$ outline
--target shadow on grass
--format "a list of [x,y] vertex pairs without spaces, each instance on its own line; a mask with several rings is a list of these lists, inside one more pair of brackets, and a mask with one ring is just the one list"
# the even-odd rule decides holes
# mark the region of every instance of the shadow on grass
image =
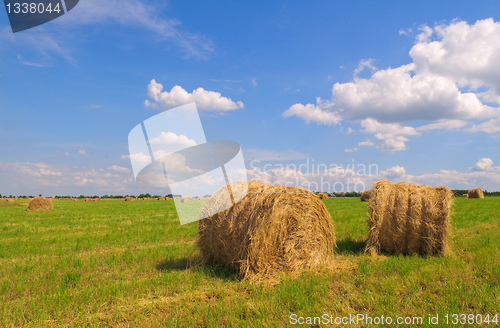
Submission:
[[347,238],[337,241],[337,248],[336,253],[345,255],[352,254],[362,254],[366,245],[366,241],[360,241],[354,240],[350,237],[347,237]]
[[229,267],[216,264],[203,264],[200,259],[189,257],[184,258],[176,259],[166,259],[160,262],[156,265],[156,269],[160,271],[188,271],[197,272],[212,278],[216,278],[227,281],[234,281],[238,280],[238,276],[237,271]]

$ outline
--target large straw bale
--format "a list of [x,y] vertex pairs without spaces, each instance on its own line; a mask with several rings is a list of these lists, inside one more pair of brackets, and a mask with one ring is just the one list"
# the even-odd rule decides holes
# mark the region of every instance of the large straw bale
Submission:
[[28,211],[42,211],[49,210],[53,209],[52,201],[49,199],[42,197],[36,197],[30,201],[28,205]]
[[371,194],[371,190],[367,190],[363,191],[360,198],[362,202],[366,202],[369,201]]
[[[218,263],[232,267],[237,270],[240,278],[252,280],[275,276],[279,272],[295,273],[329,262],[336,246],[334,229],[331,217],[322,201],[311,192],[303,188],[283,186],[274,186],[254,181],[248,182],[238,182],[230,185],[231,192],[235,199],[242,199],[234,205],[218,213],[217,208],[222,208],[229,198],[227,188],[221,188],[205,205],[202,212],[203,217],[209,213],[217,213],[199,221],[199,230],[197,243],[205,263]],[[244,197],[247,187],[249,192]]]
[[447,242],[450,226],[450,214],[453,200],[451,191],[446,187],[439,187],[435,188],[423,185],[401,183],[393,184],[386,180],[382,180],[375,183],[371,193],[371,197],[369,201],[369,236],[365,252],[375,255],[381,251],[392,253],[413,254],[444,254],[447,250]]
[[468,191],[468,198],[484,198],[484,194],[482,190],[480,188],[476,188]]
[[165,200],[165,197],[159,197],[158,200]]
[[182,196],[184,197],[180,197],[182,198],[180,199],[182,203],[189,203],[193,202],[192,198],[188,196]]
[[320,194],[319,192],[317,196],[321,199],[328,199],[329,197],[327,193],[321,192]]
[[127,197],[126,196],[125,201],[131,201],[136,200],[132,197]]

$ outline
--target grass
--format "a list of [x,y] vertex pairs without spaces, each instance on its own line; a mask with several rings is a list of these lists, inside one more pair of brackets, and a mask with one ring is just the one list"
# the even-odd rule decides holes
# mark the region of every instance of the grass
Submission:
[[197,230],[197,222],[180,226],[173,201],[134,201],[104,200],[100,202],[77,202],[54,200],[54,210],[44,212],[26,212],[27,201],[21,200],[11,203],[0,202],[0,327],[41,327],[62,326],[85,327],[129,326],[154,327],[159,326],[200,327],[239,326],[272,327],[289,326],[291,313],[301,317],[312,317],[324,315],[347,316],[360,313],[372,316],[426,317],[423,326],[432,326],[426,321],[429,314],[440,316],[440,326],[445,327],[443,319],[444,314],[497,314],[500,307],[500,220],[499,215],[500,197],[490,197],[483,199],[456,199],[452,223],[451,255],[444,257],[395,256],[387,255],[372,258],[362,253],[367,234],[366,205],[357,198],[324,200],[336,227],[338,250],[331,267],[305,273],[299,278],[283,276],[278,284],[251,283],[237,280],[235,272],[223,267],[198,266],[199,256],[194,244]]

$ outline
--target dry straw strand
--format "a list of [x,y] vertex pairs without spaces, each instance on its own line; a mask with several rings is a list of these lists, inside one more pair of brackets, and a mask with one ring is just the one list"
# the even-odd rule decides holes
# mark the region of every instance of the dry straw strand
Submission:
[[[254,181],[249,182],[238,182],[230,185],[232,194],[238,199],[243,196],[248,186],[248,193],[235,205],[223,211],[199,221],[199,230],[197,243],[205,263],[218,263],[236,268],[241,279],[258,280],[267,277],[275,277],[278,272],[297,273],[329,262],[336,246],[334,229],[332,220],[324,204],[311,192],[303,188],[283,186],[274,186]],[[230,199],[225,186],[213,196],[203,209],[202,214],[214,213]]]
[[371,193],[371,197],[369,201],[369,235],[365,252],[374,256],[382,251],[390,253],[415,254],[445,254],[447,250],[447,242],[450,226],[450,216],[453,199],[453,193],[446,187],[439,187],[435,188],[423,185],[401,183],[393,184],[386,180],[382,180],[375,183]]

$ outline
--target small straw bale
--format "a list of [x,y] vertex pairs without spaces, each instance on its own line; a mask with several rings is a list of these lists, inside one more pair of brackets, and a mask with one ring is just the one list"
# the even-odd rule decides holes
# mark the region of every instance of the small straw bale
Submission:
[[14,199],[10,198],[8,198],[7,197],[6,202],[14,203],[15,202]]
[[480,188],[476,188],[468,191],[468,198],[484,198],[484,194],[482,190]]
[[445,254],[447,250],[447,243],[450,227],[450,213],[453,202],[452,193],[447,187],[439,187],[435,188],[423,185],[401,183],[393,184],[386,180],[382,180],[375,183],[371,193],[371,197],[369,201],[369,235],[365,252],[374,256],[381,251],[391,253],[414,254]]
[[180,197],[182,198],[180,199],[182,203],[189,203],[193,202],[192,198],[188,196],[182,196],[184,197]]
[[465,197],[469,197],[468,194],[464,194],[461,196]]
[[127,197],[126,196],[125,201],[131,201],[136,200],[132,197]]
[[327,193],[322,192],[317,195],[320,199],[328,199],[329,197]]
[[95,202],[99,202],[102,200],[100,198],[96,198],[92,200]]
[[80,201],[77,199],[72,199],[72,201]]
[[366,202],[369,201],[371,194],[371,190],[366,190],[362,192],[361,197],[362,198],[360,198],[362,202]]
[[[303,188],[264,184],[256,181],[249,182],[238,182],[230,185],[231,195],[241,200],[232,206],[226,207],[229,196],[226,188],[221,188],[203,207],[202,216],[212,213],[217,213],[199,221],[199,226],[197,245],[201,252],[203,263],[217,263],[235,268],[240,278],[248,280],[257,280],[276,277],[280,271],[294,274],[329,262],[336,246],[334,227],[330,215],[322,201],[310,191]],[[218,213],[218,208],[227,208]]]
[[158,200],[165,200],[165,197],[159,197]]
[[85,202],[90,202],[92,200],[88,198],[87,199],[86,197]]
[[52,203],[49,199],[42,197],[36,197],[30,201],[28,205],[28,211],[42,211],[54,209]]

